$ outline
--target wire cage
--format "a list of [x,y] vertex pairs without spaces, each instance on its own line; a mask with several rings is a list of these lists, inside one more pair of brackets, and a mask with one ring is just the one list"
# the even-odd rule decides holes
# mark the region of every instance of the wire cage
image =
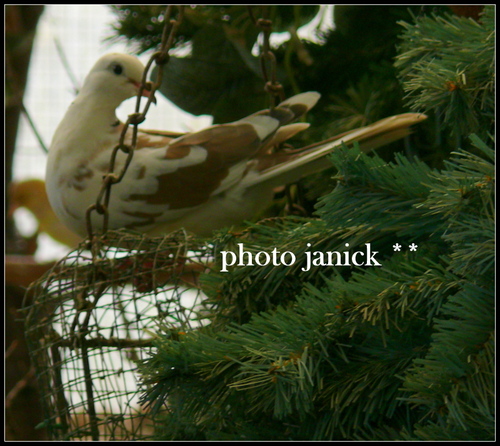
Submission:
[[183,231],[163,237],[149,237],[124,231],[110,231],[92,245],[92,254],[84,243],[56,264],[50,272],[29,287],[27,297],[32,302],[26,308],[26,334],[41,393],[45,419],[44,424],[51,438],[57,440],[145,440],[153,434],[154,421],[138,403],[140,392],[138,383],[137,364],[148,357],[154,346],[155,333],[176,333],[189,330],[204,323],[204,296],[197,285],[197,277],[206,267],[210,253],[208,247],[197,243]]

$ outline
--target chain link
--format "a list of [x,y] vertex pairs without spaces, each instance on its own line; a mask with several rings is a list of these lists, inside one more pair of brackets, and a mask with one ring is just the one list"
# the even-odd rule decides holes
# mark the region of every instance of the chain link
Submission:
[[[177,18],[172,18],[174,6],[169,4],[164,15],[164,25],[160,49],[151,56],[145,68],[137,97],[135,112],[129,115],[122,130],[119,141],[112,151],[108,173],[104,176],[102,186],[95,203],[86,210],[86,223],[89,239],[93,240],[94,232],[92,227],[91,216],[94,211],[103,216],[103,234],[108,230],[109,216],[108,209],[112,186],[120,182],[123,178],[132,160],[137,142],[138,125],[146,119],[146,115],[152,102],[155,102],[155,93],[160,88],[163,77],[163,69],[169,59],[169,52],[175,41],[175,37],[184,15],[184,6],[177,6],[178,10]],[[118,174],[114,173],[117,154],[120,150],[127,155],[124,166]],[[154,62],[158,67],[155,82],[147,82],[147,76]],[[149,96],[143,111],[140,113],[142,95],[145,89],[149,91]],[[130,145],[125,144],[125,138],[130,125],[132,128],[132,137]]]
[[[270,37],[272,33],[272,20],[265,18],[256,19],[253,13],[252,6],[249,6],[248,9],[250,17],[254,24],[262,30],[263,36],[263,43],[260,52],[260,59],[262,72],[265,82],[264,90],[269,94],[271,101],[271,108],[274,108],[277,104],[285,99],[284,89],[280,82],[277,79],[277,65],[276,58],[270,47]],[[264,14],[268,12],[268,7],[264,7]]]
[[[274,108],[279,103],[285,100],[284,88],[277,79],[277,63],[276,58],[271,49],[270,42],[270,36],[272,32],[272,21],[267,18],[262,18],[256,19],[253,13],[252,6],[248,6],[249,15],[254,24],[262,30],[263,36],[263,43],[260,52],[261,67],[265,83],[264,90],[270,95],[271,101],[270,108]],[[286,185],[285,190],[288,212],[292,215],[306,215],[304,208],[300,203],[304,200],[301,199],[302,194],[300,188],[296,185],[296,194],[292,193],[291,185]],[[264,7],[264,11],[263,15],[267,15],[268,7]],[[275,147],[274,150],[280,150],[280,147]],[[296,203],[297,199],[299,203]]]

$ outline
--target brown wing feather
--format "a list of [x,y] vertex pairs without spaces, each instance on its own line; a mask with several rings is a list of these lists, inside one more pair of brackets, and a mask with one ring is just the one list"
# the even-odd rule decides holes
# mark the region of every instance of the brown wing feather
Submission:
[[192,134],[186,135],[171,142],[167,148],[165,156],[166,159],[178,159],[189,156],[193,146],[202,147],[207,153],[205,160],[197,164],[181,167],[174,171],[157,176],[159,185],[158,190],[151,194],[133,194],[128,199],[145,201],[149,204],[157,204],[168,205],[169,209],[179,209],[193,207],[201,204],[208,200],[213,191],[217,189],[228,174],[231,167],[241,162],[245,162],[256,153],[261,145],[261,141],[252,125],[248,124],[231,124],[211,127],[205,130]]
[[[221,185],[224,179],[228,178],[225,184],[229,186],[238,182],[246,175],[247,162],[258,155],[265,144],[265,151],[279,126],[295,120],[312,107],[319,97],[318,93],[306,93],[287,100],[274,109],[266,110],[231,124],[216,125],[195,133],[184,135],[170,142],[166,148],[165,159],[171,160],[189,157],[194,146],[206,151],[206,158],[201,162],[181,167],[174,171],[159,175],[157,179],[159,184],[158,190],[150,194],[132,194],[128,199],[145,201],[149,204],[166,205],[170,209],[180,209],[194,207],[205,203]],[[277,141],[281,141],[307,126],[303,124],[289,127],[278,133]],[[232,167],[244,163],[244,168],[231,171],[235,178],[228,177]],[[158,136],[158,132],[149,131],[151,135]]]

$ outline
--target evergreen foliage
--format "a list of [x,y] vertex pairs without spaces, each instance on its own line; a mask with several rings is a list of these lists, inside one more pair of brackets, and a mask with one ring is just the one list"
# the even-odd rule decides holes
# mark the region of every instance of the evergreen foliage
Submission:
[[494,59],[495,47],[494,10],[490,7],[485,9],[480,23],[470,18],[451,16],[439,17],[435,16],[419,18],[417,25],[400,22],[406,31],[403,35],[403,42],[395,65],[400,68],[400,76],[404,79],[407,102],[415,110],[435,110],[442,115],[444,125],[450,128],[451,132],[459,136],[466,136],[473,132],[484,135],[492,129],[491,125],[494,114],[494,74],[495,64]]
[[[190,332],[172,329],[158,333],[157,352],[141,365],[143,401],[158,419],[155,436],[163,440],[486,440],[494,439],[494,215],[494,140],[489,134],[493,125],[492,100],[486,93],[494,81],[491,61],[492,7],[487,7],[479,23],[457,17],[418,17],[412,25],[405,23],[399,63],[409,101],[423,112],[438,108],[450,130],[460,134],[464,146],[453,151],[440,167],[400,153],[391,160],[363,153],[357,148],[343,147],[329,157],[336,170],[335,187],[318,202],[315,218],[284,217],[264,220],[239,233],[220,231],[213,240],[216,266],[202,278],[209,323]],[[369,243],[382,267],[316,266],[307,269],[308,252],[346,251],[346,243],[355,251]],[[221,251],[237,251],[240,242],[249,253],[290,251],[296,258],[294,265],[234,266],[226,273],[220,272]],[[450,90],[448,82],[458,82],[459,88]]]

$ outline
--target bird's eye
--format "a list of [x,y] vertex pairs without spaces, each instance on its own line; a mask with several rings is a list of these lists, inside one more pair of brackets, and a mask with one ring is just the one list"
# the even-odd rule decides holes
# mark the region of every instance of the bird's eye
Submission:
[[114,73],[117,75],[121,75],[123,71],[123,67],[119,64],[114,64],[112,68]]

